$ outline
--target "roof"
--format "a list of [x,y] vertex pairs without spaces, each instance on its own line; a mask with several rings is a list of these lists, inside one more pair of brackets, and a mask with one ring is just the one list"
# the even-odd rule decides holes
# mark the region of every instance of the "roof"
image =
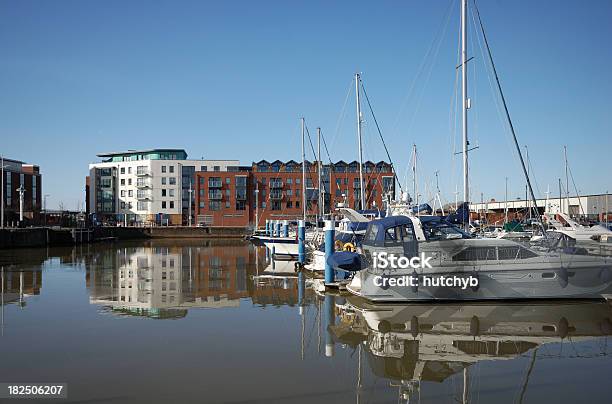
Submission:
[[110,157],[122,155],[135,154],[144,154],[156,152],[181,152],[186,154],[186,151],[184,149],[168,148],[156,148],[154,149],[132,150],[123,151],[115,152],[101,153],[96,155],[99,157]]

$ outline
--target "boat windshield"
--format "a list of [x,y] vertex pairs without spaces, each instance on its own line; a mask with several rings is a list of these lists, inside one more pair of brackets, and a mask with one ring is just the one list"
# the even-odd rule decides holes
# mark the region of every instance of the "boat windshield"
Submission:
[[445,221],[440,220],[432,221],[422,221],[423,231],[427,240],[433,241],[438,240],[461,239],[467,239],[472,237],[459,228],[450,223]]

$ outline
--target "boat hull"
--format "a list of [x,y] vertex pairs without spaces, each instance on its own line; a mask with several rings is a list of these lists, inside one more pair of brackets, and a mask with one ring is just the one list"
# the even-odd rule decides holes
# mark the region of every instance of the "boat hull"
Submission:
[[386,274],[387,284],[380,286],[382,273],[374,273],[369,270],[362,271],[355,276],[360,278],[347,286],[349,292],[374,302],[432,301],[438,300],[455,301],[547,299],[600,299],[612,293],[612,266],[608,264],[599,266],[578,266],[566,268],[518,268],[504,269],[503,267],[472,270],[466,268],[425,274],[432,280],[432,284],[438,285],[442,278],[456,277],[466,279],[471,276],[477,278],[479,284],[474,287],[424,286],[423,281],[425,276],[414,273],[411,275],[419,278],[418,286],[388,286],[388,278],[398,278],[411,274]]

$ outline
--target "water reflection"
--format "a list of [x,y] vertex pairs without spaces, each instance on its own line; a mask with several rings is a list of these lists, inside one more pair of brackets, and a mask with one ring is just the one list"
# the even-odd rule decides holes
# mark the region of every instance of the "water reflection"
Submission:
[[239,243],[208,243],[204,245],[169,245],[163,242],[151,242],[144,245],[125,246],[121,248],[102,250],[87,266],[87,285],[90,295],[90,302],[103,307],[112,313],[160,318],[184,318],[189,308],[217,308],[238,307],[242,298],[250,298],[254,304],[263,306],[272,305],[295,305],[298,301],[297,278],[281,277],[260,278],[255,276],[270,264],[266,262],[262,247]]
[[460,374],[463,378],[462,403],[469,400],[469,368],[478,362],[510,360],[528,354],[530,358],[530,364],[523,381],[519,402],[523,399],[529,380],[529,375],[538,357],[563,357],[562,350],[542,351],[542,345],[568,341],[572,343],[571,357],[608,356],[607,344],[603,344],[600,351],[592,351],[590,346],[585,353],[578,343],[612,335],[612,312],[608,303],[593,301],[571,301],[518,303],[375,305],[354,297],[350,297],[336,306],[340,321],[338,325],[331,324],[328,330],[335,341],[354,348],[365,349],[367,362],[373,374],[391,381],[390,386],[398,389],[399,399],[408,401],[414,394],[419,393],[423,382],[443,383],[452,376]]

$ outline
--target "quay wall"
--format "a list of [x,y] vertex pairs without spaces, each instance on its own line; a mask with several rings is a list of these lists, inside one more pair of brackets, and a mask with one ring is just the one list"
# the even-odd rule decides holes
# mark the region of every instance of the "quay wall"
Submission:
[[0,229],[0,249],[55,246],[63,246],[114,239],[119,240],[132,240],[157,238],[232,239],[243,239],[247,233],[247,229],[243,227],[100,227],[92,229],[80,229],[60,228],[38,227],[39,228]]

